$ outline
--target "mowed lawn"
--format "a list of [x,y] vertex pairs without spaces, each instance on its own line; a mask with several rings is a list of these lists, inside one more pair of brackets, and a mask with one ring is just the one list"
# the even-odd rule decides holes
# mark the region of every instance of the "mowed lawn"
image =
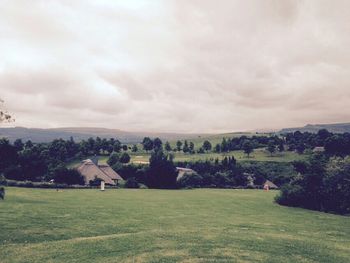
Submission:
[[187,190],[132,190],[126,189],[101,191],[93,189],[72,190],[36,189],[6,188],[6,201],[0,201],[0,263],[13,262],[350,262],[350,218],[346,217],[294,208],[281,207],[272,201],[277,192],[266,192],[259,190],[229,190],[209,189]]

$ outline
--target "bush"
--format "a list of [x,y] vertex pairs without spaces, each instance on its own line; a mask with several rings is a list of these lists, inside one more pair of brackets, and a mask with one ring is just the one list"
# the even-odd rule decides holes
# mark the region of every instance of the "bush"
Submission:
[[7,181],[5,177],[4,176],[0,174],[0,186],[3,185],[7,185]]
[[136,179],[132,177],[133,178],[129,178],[125,183],[124,187],[127,188],[140,188],[140,186]]
[[24,180],[24,175],[22,170],[20,166],[10,166],[4,170],[4,174],[5,178],[12,180],[20,180],[18,181]]
[[77,185],[84,185],[85,183],[83,176],[80,175],[79,172],[74,169],[67,169],[66,167],[60,166],[53,171],[53,178],[55,182],[56,183],[60,184]]
[[120,162],[123,163],[129,163],[131,158],[130,157],[128,153],[123,153],[120,157]]
[[196,173],[195,174],[191,174],[185,173],[177,182],[178,187],[183,188],[199,188],[203,186],[203,177],[200,175]]
[[101,181],[103,181],[99,178],[98,178],[95,176],[94,180],[90,180],[89,183],[90,186],[100,186],[101,185]]
[[115,153],[113,153],[113,155],[112,153],[107,161],[107,164],[111,166],[111,167],[118,163],[119,163],[120,159],[120,158],[119,154]]
[[5,188],[1,186],[0,187],[0,199],[4,199],[5,197]]
[[304,192],[302,187],[298,185],[285,184],[287,185],[282,186],[279,194],[275,197],[275,201],[279,204],[282,205],[291,206],[295,207],[302,206],[303,200],[303,196]]

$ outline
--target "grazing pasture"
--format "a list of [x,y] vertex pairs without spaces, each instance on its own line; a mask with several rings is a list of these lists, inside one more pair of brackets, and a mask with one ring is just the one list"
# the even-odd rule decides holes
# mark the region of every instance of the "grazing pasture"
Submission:
[[[174,155],[174,161],[186,161],[209,160],[215,160],[217,157],[220,161],[226,156],[234,156],[237,161],[248,161],[281,162],[289,162],[297,160],[305,160],[308,155],[304,154],[301,155],[294,152],[287,151],[274,153],[272,156],[265,149],[261,148],[259,149],[255,149],[249,158],[247,156],[243,151],[239,150],[226,153],[214,153],[212,152],[200,154],[199,153],[193,154],[186,154],[182,152],[177,152],[173,153]],[[131,157],[131,162],[138,163],[148,162],[151,154],[142,152],[143,153],[129,153]]]
[[75,190],[29,189],[12,188],[7,187],[5,201],[0,201],[0,259],[1,263],[14,262],[345,262],[350,262],[350,218],[295,208],[282,207],[274,203],[273,199],[277,192],[267,192],[256,190],[229,190],[209,189],[187,190],[131,190],[125,189],[101,191],[93,189]]

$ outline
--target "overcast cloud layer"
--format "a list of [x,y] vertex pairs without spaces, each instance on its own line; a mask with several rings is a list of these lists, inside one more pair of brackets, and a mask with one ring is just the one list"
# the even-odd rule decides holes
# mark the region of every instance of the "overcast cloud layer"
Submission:
[[176,0],[122,1],[80,0],[40,1],[0,0],[0,97],[4,99],[7,107],[16,116],[16,125],[34,127],[95,126],[137,131],[218,132],[296,126],[311,123],[348,122],[350,118],[348,107],[350,103],[350,1],[250,0],[232,1]]

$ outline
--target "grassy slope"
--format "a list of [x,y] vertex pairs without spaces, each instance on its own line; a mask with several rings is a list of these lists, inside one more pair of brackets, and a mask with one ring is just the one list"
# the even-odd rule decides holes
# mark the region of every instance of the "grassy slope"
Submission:
[[110,190],[103,192],[96,190],[67,190],[56,192],[56,190],[7,188],[7,196],[5,201],[0,203],[0,258],[2,263],[13,262],[350,262],[350,219],[345,217],[293,208],[281,207],[273,203],[273,196],[277,193],[252,190],[210,190],[206,189],[175,191],[147,190]]
[[[267,152],[263,149],[256,149],[251,155],[249,159],[243,151],[234,151],[227,153],[216,153],[196,154],[192,155],[188,154],[184,154],[183,152],[178,152],[174,153],[175,161],[179,161],[208,160],[212,159],[213,160],[217,158],[220,159],[224,158],[226,156],[233,156],[239,161],[259,161],[286,162],[290,162],[296,160],[304,160],[307,155],[300,155],[294,152],[290,152],[276,153],[272,156]],[[132,157],[131,161],[136,163],[139,162],[147,162],[149,159],[149,154],[145,153],[129,153]]]
[[[227,153],[222,154],[220,153],[193,154],[194,155],[186,154],[182,152],[178,152],[174,153],[175,161],[183,161],[206,160],[214,160],[217,158],[221,160],[226,156],[233,156],[239,161],[253,161],[276,162],[290,162],[296,160],[303,160],[307,158],[307,154],[300,155],[294,152],[290,152],[276,153],[272,156],[267,152],[263,149],[256,149],[249,159],[243,151],[234,151]],[[131,157],[131,162],[136,163],[143,163],[148,162],[150,157],[150,153],[142,152],[144,151],[135,153],[128,151]],[[80,162],[80,159],[72,162],[67,165],[70,168],[76,167]],[[102,164],[107,162],[108,158],[107,156],[100,156],[99,161]]]

